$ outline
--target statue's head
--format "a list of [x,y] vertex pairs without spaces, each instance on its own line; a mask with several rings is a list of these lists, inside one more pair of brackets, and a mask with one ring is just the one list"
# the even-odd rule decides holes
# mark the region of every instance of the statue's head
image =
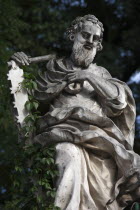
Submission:
[[72,58],[75,63],[76,64],[80,66],[87,67],[93,61],[95,56],[97,52],[102,50],[102,45],[103,33],[104,29],[103,28],[103,24],[93,15],[86,15],[82,17],[78,17],[71,23],[71,27],[68,28],[66,34],[68,39],[73,42]]

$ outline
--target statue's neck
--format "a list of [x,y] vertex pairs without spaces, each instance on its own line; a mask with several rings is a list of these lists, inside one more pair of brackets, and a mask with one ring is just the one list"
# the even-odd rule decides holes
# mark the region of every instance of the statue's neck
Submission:
[[72,56],[71,56],[65,60],[65,62],[67,69],[76,70],[84,70],[89,69],[89,68],[91,64],[88,66],[78,65],[74,60]]

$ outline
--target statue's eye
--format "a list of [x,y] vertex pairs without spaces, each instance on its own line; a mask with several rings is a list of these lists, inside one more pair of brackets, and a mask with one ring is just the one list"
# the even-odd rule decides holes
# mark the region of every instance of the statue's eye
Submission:
[[101,38],[97,35],[94,35],[93,37],[93,41],[99,41],[100,39]]
[[82,34],[83,38],[88,39],[90,36],[90,34],[86,32],[82,32]]

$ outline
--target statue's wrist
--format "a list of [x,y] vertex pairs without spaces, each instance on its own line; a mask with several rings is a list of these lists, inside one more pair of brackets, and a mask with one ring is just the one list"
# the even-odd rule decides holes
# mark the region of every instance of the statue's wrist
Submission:
[[90,81],[93,76],[92,73],[88,73],[87,75],[86,73],[85,79],[88,81]]

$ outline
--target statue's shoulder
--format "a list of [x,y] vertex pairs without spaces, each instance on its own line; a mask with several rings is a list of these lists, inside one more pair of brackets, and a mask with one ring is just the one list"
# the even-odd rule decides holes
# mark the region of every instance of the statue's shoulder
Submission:
[[106,79],[112,78],[112,77],[108,70],[105,68],[101,66],[99,66],[95,63],[94,63],[92,64],[91,65],[91,69],[92,69],[96,72],[98,76],[100,76],[104,78],[108,78]]
[[56,58],[52,58],[48,60],[46,64],[46,69],[49,69],[47,70],[51,69],[50,70],[53,69],[54,69],[55,63],[57,59]]
[[54,71],[52,72],[56,71],[54,72],[58,71],[56,72],[60,71],[64,71],[62,70],[66,71],[66,67],[64,63],[64,58],[63,57],[61,58],[54,58],[49,60],[46,65],[46,69],[50,71]]

